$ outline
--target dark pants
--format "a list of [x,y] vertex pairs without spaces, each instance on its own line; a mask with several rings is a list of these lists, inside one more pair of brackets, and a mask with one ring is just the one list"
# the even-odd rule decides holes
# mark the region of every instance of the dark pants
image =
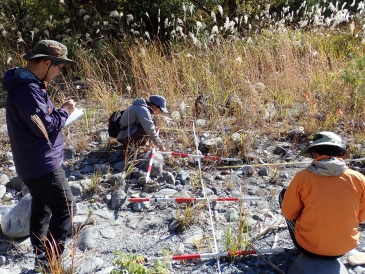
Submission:
[[[295,246],[298,250],[300,252],[310,257],[326,259],[336,259],[342,256],[344,255],[338,256],[329,256],[319,255],[308,251],[299,245],[295,238],[294,232],[296,223],[296,220],[289,220],[285,219],[286,221],[290,236]],[[283,188],[280,194],[279,195],[279,200],[280,208],[282,207],[282,203],[284,199],[285,191],[286,193],[286,188]]]
[[137,132],[132,135],[122,139],[118,139],[118,143],[119,141],[125,149],[126,147],[127,149],[128,145],[135,146],[145,146],[149,139],[149,137],[143,128],[141,124],[138,124],[138,127]]
[[65,176],[65,171],[61,168],[59,168],[44,176],[28,180],[23,180],[25,184],[28,188],[32,197],[30,224],[30,239],[33,246],[34,252],[37,255],[41,254],[45,252],[50,254],[50,246],[54,250],[52,254],[61,255],[64,249],[64,244],[69,230],[72,224],[72,214],[76,211],[76,207],[70,187]]

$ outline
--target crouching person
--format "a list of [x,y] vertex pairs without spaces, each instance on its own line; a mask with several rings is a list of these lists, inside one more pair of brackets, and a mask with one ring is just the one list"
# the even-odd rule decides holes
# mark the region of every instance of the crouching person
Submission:
[[297,249],[302,253],[310,257],[333,259],[340,257],[349,251],[357,247],[360,235],[358,228],[359,223],[365,221],[365,177],[361,174],[348,168],[343,160],[349,158],[349,154],[343,146],[341,138],[332,132],[319,132],[314,136],[313,143],[302,151],[301,155],[313,158],[313,162],[305,169],[296,174],[287,189],[283,189],[279,196],[279,201],[282,212],[287,222],[290,235]]
[[152,95],[148,100],[141,98],[134,100],[131,106],[126,109],[120,119],[120,131],[117,137],[117,139],[126,149],[128,145],[135,145],[139,146],[148,145],[150,139],[158,146],[160,150],[166,150],[162,142],[157,133],[154,121],[151,115],[156,115],[162,113],[162,112],[167,113],[166,102],[165,98],[161,96],[157,95]]

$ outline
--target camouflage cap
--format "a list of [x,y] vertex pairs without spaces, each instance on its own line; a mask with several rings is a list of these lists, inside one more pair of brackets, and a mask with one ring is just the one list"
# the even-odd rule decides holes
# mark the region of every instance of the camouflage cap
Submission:
[[52,61],[59,62],[63,62],[72,65],[76,63],[72,60],[67,58],[67,47],[61,43],[53,40],[40,40],[35,46],[32,51],[27,53],[23,55],[23,59],[29,61],[35,58],[42,57],[44,57]]

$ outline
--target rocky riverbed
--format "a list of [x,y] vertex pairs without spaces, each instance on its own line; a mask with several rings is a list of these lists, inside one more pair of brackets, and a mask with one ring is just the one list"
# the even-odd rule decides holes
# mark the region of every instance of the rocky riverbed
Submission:
[[[241,238],[254,249],[286,248],[284,253],[240,256],[233,260],[225,257],[218,260],[214,258],[166,262],[166,267],[172,273],[285,273],[298,255],[292,243],[279,207],[277,196],[281,189],[289,184],[295,173],[305,167],[308,159],[299,156],[299,152],[306,144],[293,141],[295,136],[303,134],[303,128],[293,128],[287,137],[276,140],[261,135],[252,146],[250,153],[231,162],[211,161],[166,156],[156,153],[150,179],[146,184],[145,178],[150,155],[144,148],[121,151],[117,145],[111,144],[106,130],[101,127],[93,131],[93,138],[82,151],[75,150],[70,139],[66,140],[64,168],[77,203],[77,211],[73,219],[74,225],[68,241],[68,254],[74,255],[65,259],[65,265],[72,266],[79,273],[110,273],[118,268],[114,264],[118,256],[113,253],[118,250],[130,254],[138,254],[147,258],[186,254],[224,252]],[[0,273],[31,273],[34,261],[29,240],[29,219],[31,198],[22,182],[16,175],[11,153],[9,147],[0,154],[0,194],[1,204]],[[172,201],[156,201],[152,198],[182,198],[197,197],[210,198],[223,197],[259,197],[259,200],[236,202],[201,202],[179,204]],[[221,151],[223,144],[222,135],[203,132],[198,133],[200,152]],[[350,273],[365,273],[362,262],[349,262],[347,253],[341,259]],[[364,233],[358,247],[350,255],[365,255]],[[1,119],[0,132],[5,144],[7,136],[5,121]],[[164,136],[171,149],[178,147],[173,145],[175,136]],[[150,201],[131,203],[129,198],[151,198]],[[181,151],[197,154],[195,148],[185,147]],[[242,234],[237,232],[240,223],[244,223]],[[238,137],[230,133],[233,143]],[[360,165],[355,163],[351,167],[359,169]],[[153,264],[149,261],[146,265],[152,268]]]

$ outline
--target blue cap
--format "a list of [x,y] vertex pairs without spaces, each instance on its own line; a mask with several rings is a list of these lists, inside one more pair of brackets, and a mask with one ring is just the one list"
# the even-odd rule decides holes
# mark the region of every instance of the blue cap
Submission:
[[166,99],[163,97],[159,95],[151,95],[149,99],[150,103],[157,105],[164,113],[168,113],[168,111],[166,107]]

